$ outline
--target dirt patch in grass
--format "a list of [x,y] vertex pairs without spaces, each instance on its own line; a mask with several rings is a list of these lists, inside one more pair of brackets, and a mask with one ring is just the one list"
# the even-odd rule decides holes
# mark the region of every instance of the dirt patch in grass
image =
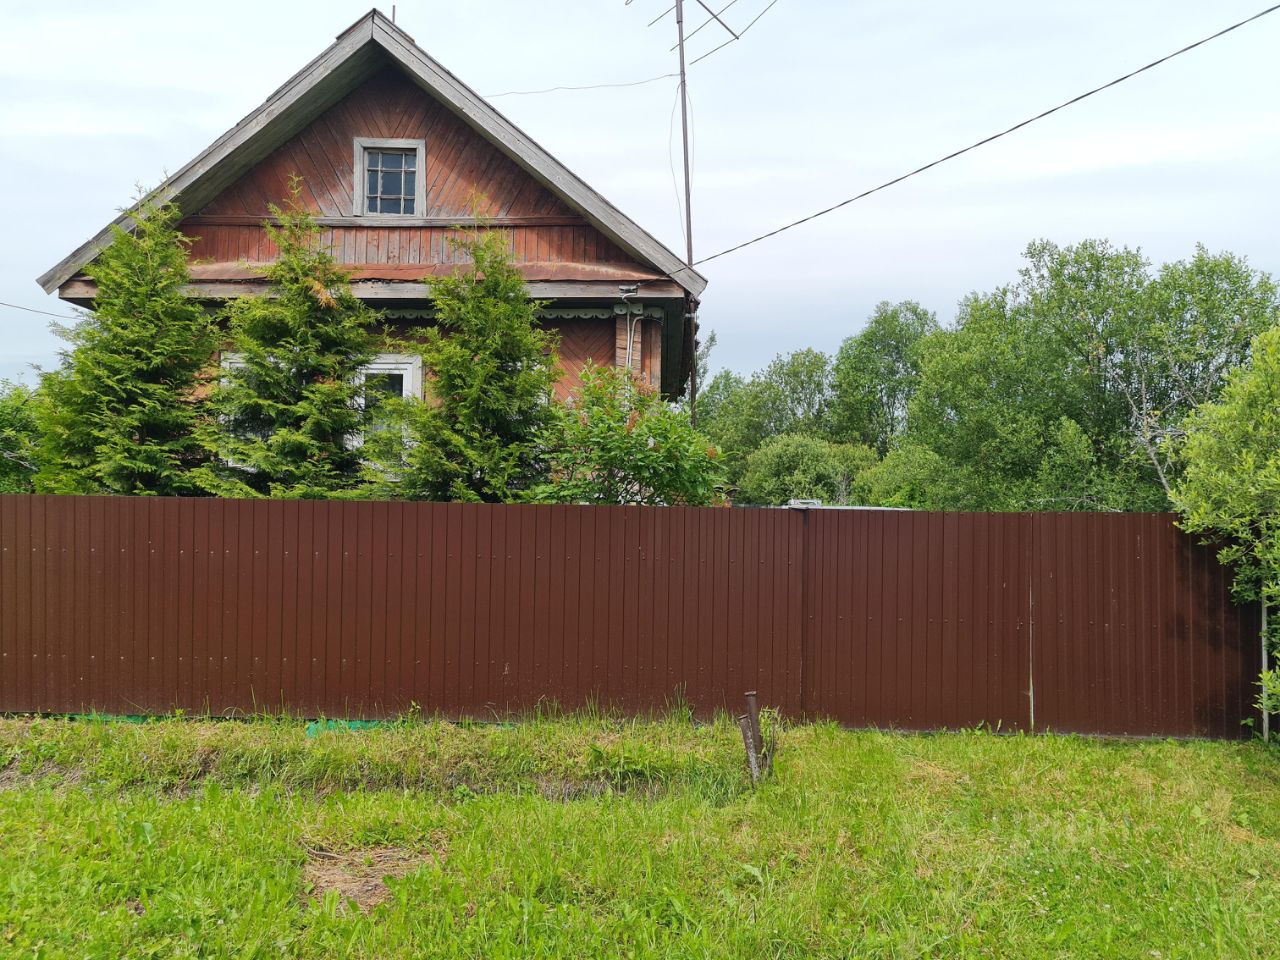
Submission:
[[909,782],[922,786],[926,789],[953,789],[969,784],[971,780],[967,774],[944,766],[924,758],[914,758],[906,778]]
[[437,852],[414,850],[389,846],[338,851],[307,848],[307,860],[303,869],[309,899],[321,901],[330,890],[335,891],[344,905],[354,903],[361,912],[366,914],[391,896],[386,880],[402,878],[427,863],[437,860]]
[[60,767],[46,763],[31,771],[23,771],[15,762],[0,770],[0,793],[8,791],[19,791],[43,784],[51,784],[68,789],[79,785],[86,779],[84,770],[78,766]]
[[25,788],[28,784],[29,778],[20,773],[15,763],[0,769],[0,793],[7,791]]

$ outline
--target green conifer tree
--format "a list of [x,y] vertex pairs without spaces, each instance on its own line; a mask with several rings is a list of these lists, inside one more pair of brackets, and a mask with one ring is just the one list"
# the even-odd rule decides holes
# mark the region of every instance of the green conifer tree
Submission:
[[0,380],[0,493],[32,493],[32,476],[34,472],[34,446],[37,435],[34,412],[35,405],[34,392],[24,385]]
[[181,214],[173,204],[145,203],[134,217],[136,225],[132,232],[116,227],[113,241],[85,271],[99,285],[92,312],[76,325],[59,331],[72,346],[62,353],[61,367],[45,376],[34,407],[38,433],[35,485],[38,492],[75,494],[176,495],[200,493],[192,475],[206,457],[195,436],[200,414],[197,390],[215,349],[214,324],[202,307],[185,296],[188,239],[176,230]]
[[374,412],[367,407],[361,368],[376,356],[380,341],[377,328],[382,316],[352,294],[347,275],[319,242],[319,229],[300,203],[297,180],[285,208],[270,207],[277,224],[266,227],[280,254],[267,273],[273,287],[270,295],[246,297],[230,302],[226,310],[229,351],[210,401],[212,414],[201,437],[213,461],[198,474],[201,484],[210,492],[227,497],[326,498],[352,494],[361,486],[364,466],[359,440],[367,431]]
[[539,303],[529,299],[522,274],[512,262],[505,233],[474,231],[454,240],[455,246],[468,260],[465,268],[434,283],[431,289],[438,323],[427,331],[419,350],[430,376],[428,401],[393,404],[401,429],[381,431],[368,446],[375,463],[379,494],[411,499],[501,502],[517,500],[547,474],[539,435],[552,421],[551,395],[557,376],[555,355],[557,336],[538,325]]

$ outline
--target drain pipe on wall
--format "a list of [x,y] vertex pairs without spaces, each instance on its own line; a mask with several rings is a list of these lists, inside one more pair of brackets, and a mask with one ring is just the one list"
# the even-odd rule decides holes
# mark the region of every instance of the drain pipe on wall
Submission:
[[638,285],[620,286],[619,290],[625,314],[626,336],[625,369],[632,374],[633,356],[633,348],[635,327],[643,310],[643,305],[629,303],[629,298],[637,295],[639,289]]

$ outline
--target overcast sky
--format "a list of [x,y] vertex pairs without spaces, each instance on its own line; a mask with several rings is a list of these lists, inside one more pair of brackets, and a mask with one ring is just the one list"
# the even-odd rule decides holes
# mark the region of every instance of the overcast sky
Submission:
[[[1280,12],[987,147],[784,235],[706,265],[703,324],[719,333],[715,365],[750,371],[780,352],[811,345],[832,351],[882,299],[919,299],[946,321],[963,295],[1012,280],[1027,242],[1041,236],[1064,244],[1094,236],[1143,249],[1155,261],[1185,258],[1197,243],[1246,255],[1257,268],[1280,274]],[[1264,0],[1109,0],[880,3],[837,0],[779,0],[751,31],[689,72],[695,134],[694,252],[702,257],[859,192],[1128,71],[1262,9]],[[41,291],[33,279],[107,222],[140,184],[153,185],[199,152],[367,11],[367,0],[221,0],[217,4],[68,0],[47,4],[0,3],[0,180],[7,185],[10,215],[0,238],[0,301],[66,314],[67,307]],[[397,3],[397,21],[423,48],[481,93],[639,80],[675,69],[673,18],[646,27],[672,0],[413,0]],[[674,79],[641,86],[494,98],[495,105],[578,174],[678,253],[684,246],[672,167],[680,165]],[[59,343],[42,316],[0,307],[0,379],[53,363]],[[724,19],[741,29],[768,0],[735,0]],[[722,42],[714,24],[691,39],[691,57]]]

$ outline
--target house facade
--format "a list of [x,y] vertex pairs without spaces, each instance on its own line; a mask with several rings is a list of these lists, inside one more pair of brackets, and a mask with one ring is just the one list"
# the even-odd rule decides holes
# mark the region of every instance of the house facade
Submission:
[[[479,222],[506,234],[531,296],[547,302],[542,321],[560,334],[561,397],[574,388],[585,362],[628,367],[643,381],[673,397],[684,391],[692,357],[692,317],[707,281],[560,163],[416,45],[408,35],[375,9],[363,17],[256,109],[158,188],[154,196],[172,199],[183,212],[182,231],[192,238],[190,296],[215,306],[237,296],[269,292],[264,272],[277,254],[264,227],[269,205],[284,201],[292,178],[301,179],[301,199],[323,230],[322,240],[351,275],[353,292],[403,328],[432,323],[431,279],[453,272],[460,264],[449,237]],[[45,290],[79,306],[91,306],[97,287],[83,271],[110,241],[111,224],[38,279]],[[378,359],[377,371],[396,375],[406,394],[421,391],[423,378],[409,357],[386,355]],[[132,223],[128,211],[114,222],[128,229]]]

